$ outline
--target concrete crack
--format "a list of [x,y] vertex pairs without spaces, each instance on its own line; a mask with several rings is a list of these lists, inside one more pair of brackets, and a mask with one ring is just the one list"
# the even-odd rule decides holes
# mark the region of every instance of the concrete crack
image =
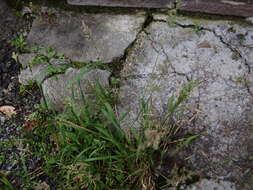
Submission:
[[209,29],[205,29],[205,30],[209,30],[207,31],[213,32],[214,35],[218,38],[219,38],[221,42],[225,45],[232,51],[238,54],[240,58],[244,61],[244,65],[247,67],[248,73],[251,73],[251,69],[250,66],[247,61],[242,55],[242,53],[238,49],[234,47],[230,44],[225,41],[221,35],[217,34],[218,33],[214,30]]
[[[227,46],[230,50],[238,54],[240,58],[244,61],[244,65],[246,66],[249,73],[251,73],[251,69],[248,63],[247,64],[247,60],[243,57],[241,52],[237,48],[225,41],[221,35],[217,34],[217,32],[216,31],[202,26],[198,26],[198,28],[198,30],[203,31],[208,31],[213,33],[220,41],[222,43]],[[182,24],[176,21],[172,21],[173,23],[174,24],[180,27],[184,28],[188,28],[195,29],[197,26],[198,25],[192,24]],[[156,22],[161,22],[168,23],[168,21],[159,19],[153,20]]]
[[[225,41],[221,35],[217,34],[218,33],[214,30],[208,29],[204,29],[208,31],[213,32],[214,35],[218,38],[219,38],[220,42],[227,46],[229,49],[239,55],[239,58],[243,60],[244,64],[244,65],[247,69],[248,75],[252,74],[251,73],[251,68],[246,59],[247,58],[244,58],[241,52],[235,47],[229,43]],[[244,84],[247,91],[250,96],[253,97],[253,93],[250,88],[249,84],[246,79],[245,80]]]
[[125,62],[128,56],[130,51],[135,45],[139,38],[139,37],[143,31],[144,31],[146,27],[148,27],[151,22],[152,22],[153,18],[148,12],[145,19],[145,20],[142,25],[135,38],[128,46],[124,51],[123,55],[121,57],[115,58],[112,62],[108,63],[107,64],[111,67],[113,71],[112,72],[112,76],[110,77],[121,77],[120,75],[123,68],[125,64]]
[[[238,55],[241,60],[243,60],[243,64],[246,68],[249,75],[251,74],[251,68],[246,59],[247,58],[244,58],[240,50],[235,47],[231,44],[227,42],[223,39],[223,36],[219,35],[216,31],[202,26],[198,26],[198,30],[203,31],[208,31],[214,34],[219,40],[222,43],[233,52],[234,52]],[[196,25],[194,24],[182,24],[178,22],[174,21],[172,21],[175,25],[183,28],[187,28],[196,29]],[[245,87],[247,90],[248,94],[253,97],[253,93],[250,88],[249,83],[245,81]],[[168,21],[160,19],[157,19],[153,21],[155,22],[159,22],[168,23]],[[162,46],[161,45],[161,49],[162,49],[164,54],[166,55]],[[173,70],[173,66],[172,64],[172,68]],[[187,78],[188,80],[190,79],[188,78]],[[180,74],[179,72],[178,74]],[[175,72],[175,69],[174,70]]]
[[[213,33],[220,41],[222,43],[228,47],[232,52],[234,52],[239,55],[239,56],[243,61],[245,66],[247,67],[248,73],[251,73],[251,69],[248,63],[247,64],[247,60],[243,57],[241,51],[236,48],[232,46],[232,45],[225,41],[221,35],[217,34],[218,33],[214,30],[211,30],[211,29],[200,26],[199,29],[200,30],[208,31]],[[192,29],[196,28],[196,25],[192,24],[188,24],[188,25],[181,24],[177,22],[175,22],[175,24],[183,28],[192,28]]]
[[252,97],[253,97],[253,92],[252,92],[248,83],[245,84],[248,94]]
[[[237,54],[242,61],[244,66],[246,67],[248,75],[249,74],[251,74],[251,69],[246,59],[238,48],[234,47],[234,45],[229,43],[224,39],[222,35],[218,34],[214,29],[207,28],[209,27],[200,26],[193,24],[182,24],[177,21],[169,21],[161,19],[155,19],[152,15],[148,14],[146,20],[143,25],[142,29],[139,32],[134,42],[127,49],[124,59],[125,60],[129,51],[139,38],[139,36],[143,31],[146,35],[149,41],[151,41],[151,45],[154,50],[155,51],[159,54],[162,54],[161,53],[165,56],[166,60],[169,64],[170,68],[172,69],[172,73],[181,76],[185,77],[187,81],[191,81],[191,77],[186,74],[187,73],[178,72],[174,66],[171,62],[169,57],[165,50],[163,45],[157,41],[153,39],[151,35],[148,31],[147,29],[150,25],[153,22],[157,22],[166,23],[171,22],[177,26],[183,28],[187,28],[196,29],[196,28],[200,31],[207,31],[213,33],[215,37],[219,39],[219,41],[223,44],[233,52]],[[250,88],[249,84],[245,81],[245,87],[247,91],[248,94],[253,97],[253,93]]]
[[[145,30],[144,31],[144,32],[152,43],[151,44],[151,45],[153,48],[158,54],[162,52],[166,58],[166,60],[169,64],[170,66],[173,71],[172,73],[177,75],[185,77],[187,81],[190,81],[191,80],[189,76],[187,74],[176,71],[176,69],[170,61],[169,57],[166,52],[163,46],[158,42],[152,39],[152,38],[149,33]],[[156,44],[160,47],[161,51],[161,52],[153,45]]]
[[[203,29],[211,32],[218,38],[219,38],[220,42],[227,46],[230,50],[236,53],[239,57],[239,58],[243,60],[244,64],[244,65],[247,69],[248,75],[252,74],[251,73],[251,68],[246,59],[247,58],[244,58],[241,52],[235,47],[229,43],[225,41],[221,35],[217,34],[218,33],[214,30],[209,29],[205,28]],[[252,97],[253,97],[253,93],[250,88],[249,84],[245,78],[245,80],[244,85],[248,94]]]

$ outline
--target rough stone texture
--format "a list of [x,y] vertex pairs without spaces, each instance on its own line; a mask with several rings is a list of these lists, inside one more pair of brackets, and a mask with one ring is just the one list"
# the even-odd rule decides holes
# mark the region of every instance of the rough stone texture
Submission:
[[18,55],[18,60],[20,64],[21,62],[22,68],[26,68],[29,64],[30,63],[34,60],[32,59],[35,59],[37,55],[34,53],[26,53]]
[[[190,158],[188,161],[195,170],[202,174],[215,178],[232,180],[236,181],[239,189],[250,189],[252,184],[250,177],[252,170],[252,161],[250,161],[253,151],[252,145],[253,137],[252,115],[253,113],[253,97],[249,90],[252,85],[246,80],[251,73],[251,56],[252,50],[249,46],[253,39],[252,26],[245,26],[226,21],[212,21],[198,22],[186,21],[176,24],[172,18],[167,18],[168,23],[163,20],[152,22],[150,26],[143,32],[139,35],[138,39],[130,52],[121,75],[124,80],[120,90],[121,103],[118,107],[120,113],[129,111],[129,117],[127,121],[134,119],[138,121],[138,116],[140,111],[139,106],[142,98],[152,97],[152,106],[154,115],[158,117],[164,115],[166,111],[168,98],[173,95],[177,95],[182,86],[191,80],[197,80],[199,83],[192,93],[188,100],[182,108],[183,112],[180,118],[190,122],[182,123],[186,132],[191,133],[203,134],[192,145],[187,154]],[[124,128],[129,123],[125,121]]]
[[35,81],[39,83],[39,84],[46,78],[47,74],[46,69],[47,69],[47,65],[45,64],[38,64],[40,65],[35,65],[35,66],[31,68],[27,68],[24,70],[22,70],[19,76],[19,82],[24,85],[28,85],[31,84],[32,81]]
[[99,61],[106,62],[111,62],[116,58],[123,56],[125,50],[135,39],[137,34],[141,29],[146,17],[141,14],[139,15],[131,15],[121,14],[121,15],[101,13],[102,14],[92,14],[58,11],[46,9],[46,13],[51,11],[50,17],[46,17],[44,13],[34,21],[32,28],[27,40],[30,46],[38,45],[46,47],[52,47],[59,53],[61,53],[70,58],[71,60],[81,62]]
[[[63,111],[67,99],[72,99],[77,107],[82,103],[80,90],[82,90],[82,93],[86,96],[87,96],[92,93],[90,85],[94,85],[97,82],[101,84],[101,85],[105,87],[109,86],[109,78],[111,73],[107,71],[103,70],[95,69],[87,73],[83,73],[82,69],[78,70],[78,69],[69,68],[66,72],[66,73],[61,75],[57,75],[48,79],[43,82],[42,86],[43,92],[47,101],[50,105],[51,106],[58,111]],[[77,77],[80,77],[80,87],[78,84]],[[74,96],[73,94],[74,91]]]
[[[180,187],[180,189],[189,190],[236,190],[236,188],[234,184],[228,181],[219,181],[204,179],[201,180],[195,184],[188,187]],[[176,190],[176,188],[172,187],[173,188],[167,188],[162,190]]]
[[187,189],[189,190],[236,190],[235,185],[230,182],[225,181],[217,182],[213,180],[210,180],[204,179],[202,180],[196,184],[194,184],[194,186],[190,188]]

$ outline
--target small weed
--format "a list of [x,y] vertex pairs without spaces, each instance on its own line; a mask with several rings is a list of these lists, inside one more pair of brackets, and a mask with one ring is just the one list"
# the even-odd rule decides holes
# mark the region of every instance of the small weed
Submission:
[[45,49],[47,57],[50,59],[51,58],[56,58],[54,57],[61,58],[62,56],[63,55],[58,55],[56,51],[55,51],[51,48],[46,48],[46,51]]
[[12,59],[14,59],[17,63],[18,61],[18,56],[19,54],[15,52],[13,52],[12,55]]
[[47,63],[49,60],[47,56],[42,55],[38,55],[29,63],[28,64],[29,67],[34,67],[32,66],[37,65],[43,63]]
[[197,24],[195,24],[194,26],[194,30],[198,35],[200,33],[203,28],[201,25]]
[[237,34],[236,37],[237,35],[237,39],[238,39],[240,44],[243,44],[245,42],[246,38],[247,37],[243,34]]
[[111,77],[110,81],[111,83],[111,85],[115,86],[119,86],[120,83],[120,79],[115,77]]
[[25,52],[27,49],[27,43],[24,38],[23,34],[20,34],[17,39],[13,40],[11,43],[11,45],[16,47],[20,52]]
[[79,62],[75,61],[70,64],[75,68],[79,68],[77,69],[82,68],[88,65],[88,63],[83,62]]
[[241,55],[237,52],[233,52],[232,57],[232,59],[237,61],[241,59]]
[[42,48],[36,47],[38,48],[34,48],[30,50],[32,52],[38,55],[29,63],[28,62],[28,66],[33,67],[31,66],[37,65],[43,63],[50,63],[50,60],[54,58],[57,59],[64,59],[65,57],[63,55],[59,54],[51,48]]
[[63,73],[65,72],[68,67],[69,66],[64,64],[60,66],[56,66],[52,64],[49,64],[46,69],[46,72],[50,75],[58,74]]
[[27,85],[20,85],[19,90],[19,94],[23,96],[23,95],[30,94],[36,89],[38,89],[38,87],[35,81],[31,80],[29,80]]

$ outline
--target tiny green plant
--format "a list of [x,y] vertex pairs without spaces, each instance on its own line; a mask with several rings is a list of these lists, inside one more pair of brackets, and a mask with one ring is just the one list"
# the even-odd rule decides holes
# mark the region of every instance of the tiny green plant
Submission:
[[37,55],[36,56],[30,63],[28,63],[29,68],[30,67],[43,63],[49,63],[50,61],[50,59],[55,58],[60,59],[64,59],[64,56],[57,54],[58,53],[51,48],[35,48],[30,50]]
[[43,63],[47,63],[48,61],[48,57],[43,55],[38,55],[29,63],[28,64],[29,67],[34,67],[32,66],[37,65]]
[[203,28],[201,25],[197,24],[195,24],[194,29],[196,33],[200,33]]
[[26,42],[24,37],[22,33],[18,36],[18,38],[12,41],[11,44],[17,48],[20,52],[25,52],[27,49],[27,42]]
[[30,94],[36,89],[38,89],[38,87],[35,81],[33,80],[28,80],[28,84],[26,85],[21,84],[19,87],[19,94],[22,95]]
[[111,77],[111,81],[110,79],[111,85],[115,86],[119,86],[120,82],[120,79],[115,77]]

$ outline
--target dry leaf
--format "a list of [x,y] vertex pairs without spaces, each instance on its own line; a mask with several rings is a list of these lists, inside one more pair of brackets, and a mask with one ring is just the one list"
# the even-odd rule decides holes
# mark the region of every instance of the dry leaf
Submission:
[[197,45],[198,48],[211,48],[211,46],[209,42],[207,41],[205,41]]
[[0,112],[1,112],[9,117],[11,117],[11,116],[16,114],[15,107],[11,106],[1,106],[0,108]]

